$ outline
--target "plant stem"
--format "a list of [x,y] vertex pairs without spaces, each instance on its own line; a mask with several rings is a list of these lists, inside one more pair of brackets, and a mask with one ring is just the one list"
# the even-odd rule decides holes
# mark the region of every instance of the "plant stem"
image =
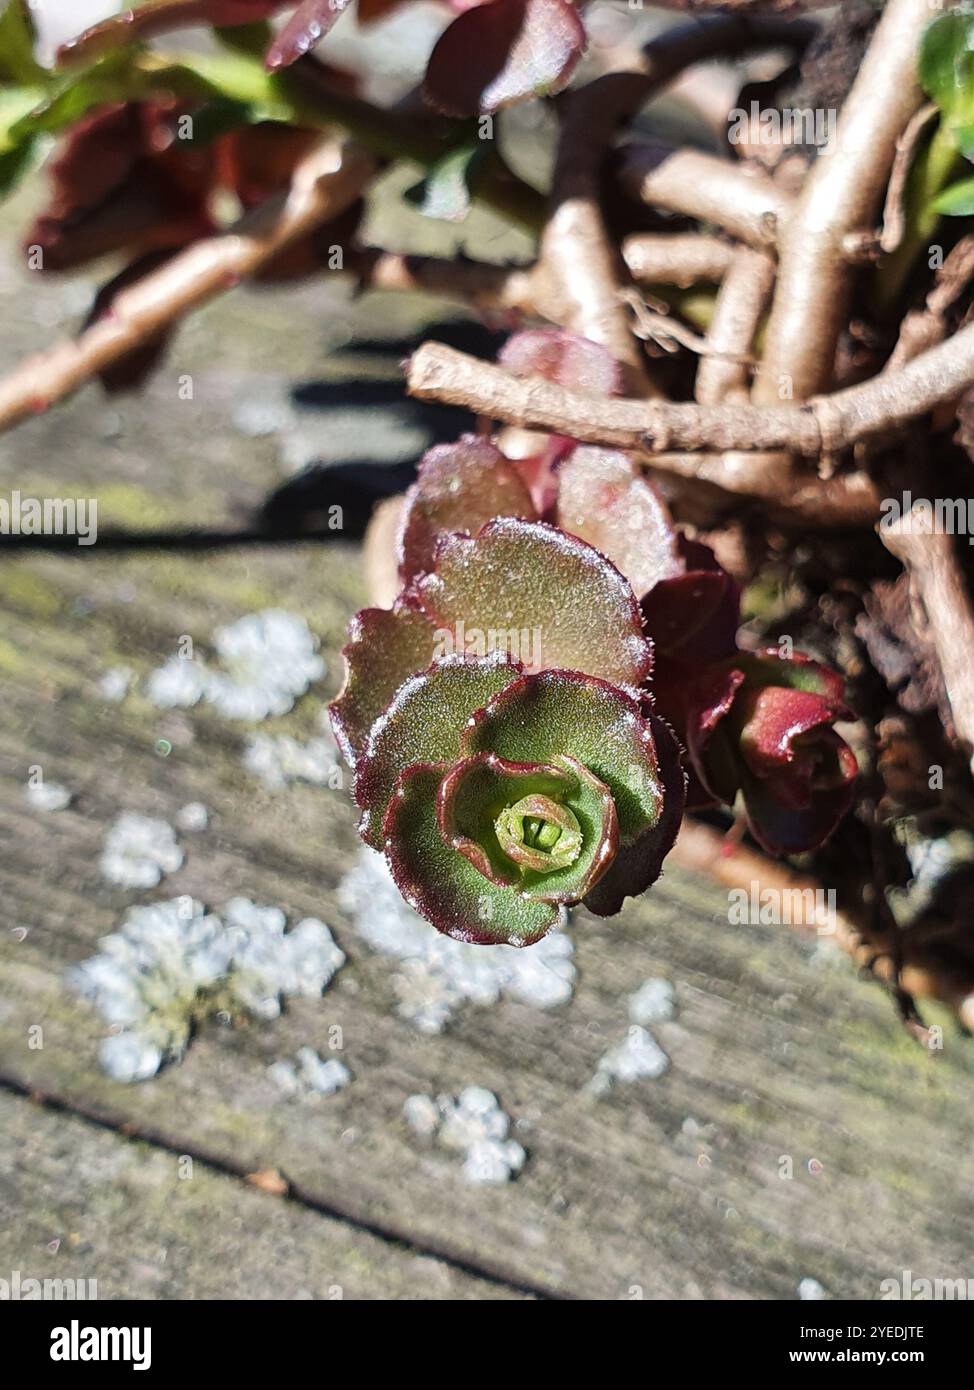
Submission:
[[928,250],[940,220],[940,214],[933,210],[933,202],[949,183],[961,160],[949,130],[941,120],[915,161],[908,180],[905,198],[905,230],[899,245],[877,269],[871,297],[876,312],[885,315],[895,307],[918,257]]

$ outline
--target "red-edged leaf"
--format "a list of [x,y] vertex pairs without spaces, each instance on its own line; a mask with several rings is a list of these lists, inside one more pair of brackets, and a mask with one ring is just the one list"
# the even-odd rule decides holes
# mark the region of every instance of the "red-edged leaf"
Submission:
[[431,55],[424,84],[424,97],[443,114],[463,118],[493,111],[531,97],[554,93],[566,85],[585,47],[586,35],[577,11],[565,0],[491,0],[461,14],[442,34]]
[[623,691],[607,682],[572,671],[552,670],[515,680],[478,710],[461,736],[462,753],[468,756],[489,751],[508,761],[548,763],[563,755],[575,759],[610,790],[616,807],[621,844],[631,843],[660,817],[662,794],[651,727],[642,716],[636,701]]
[[400,575],[405,583],[420,573],[432,569],[438,539],[447,532],[475,533],[493,517],[506,516],[534,519],[535,513],[529,492],[516,469],[488,440],[468,434],[455,443],[435,446],[421,459],[416,483],[408,490],[400,527],[399,544]]
[[270,71],[289,65],[313,49],[327,33],[350,4],[352,0],[303,0],[295,12],[272,41],[265,58],[265,65]]
[[637,597],[641,597],[662,579],[670,578],[682,568],[676,552],[676,536],[671,518],[659,494],[644,478],[627,453],[591,446],[579,446],[560,464],[555,521],[560,528],[582,538],[611,560],[630,583]]
[[349,626],[349,642],[341,651],[347,665],[342,691],[328,708],[332,726],[345,758],[353,768],[365,746],[374,723],[387,709],[398,689],[412,676],[427,669],[433,658],[435,638],[432,626],[421,613],[398,602],[392,609],[368,608],[356,613]]
[[853,751],[832,728],[820,728],[813,734],[796,737],[792,743],[792,767],[766,780],[746,772],[742,780],[743,797],[749,828],[760,845],[772,854],[800,853],[819,847],[830,835],[853,803],[858,767]]
[[410,678],[400,687],[385,713],[375,723],[365,748],[356,765],[354,791],[356,802],[363,812],[359,827],[362,837],[375,848],[383,848],[382,823],[398,777],[412,764],[455,760],[459,756],[461,734],[475,712],[516,677],[522,668],[499,655],[479,661],[449,658]]
[[618,395],[622,389],[622,377],[620,365],[604,347],[590,340],[560,329],[526,329],[511,336],[499,352],[498,363],[519,377],[540,376],[565,388],[599,396]]
[[611,563],[587,544],[545,523],[500,519],[489,523],[472,540],[458,535],[444,535],[438,546],[435,572],[419,578],[410,592],[435,627],[457,635],[462,629],[468,642],[474,629],[484,637],[487,650],[510,650],[532,672],[554,667],[583,672],[617,685],[638,689],[652,668],[652,649],[643,634],[638,605],[628,583]]
[[442,932],[455,939],[472,944],[504,944],[520,947],[532,944],[545,935],[558,918],[558,909],[554,904],[526,898],[515,888],[495,885],[441,837],[437,815],[437,795],[449,763],[412,765],[402,774],[391,797],[382,829],[393,877],[407,903]]
[[666,856],[672,848],[679,830],[685,809],[687,780],[681,758],[680,746],[669,725],[652,714],[648,720],[654,740],[657,774],[662,791],[662,803],[659,818],[630,843],[621,846],[604,876],[584,897],[584,905],[597,916],[611,916],[621,910],[626,897],[638,896],[658,879]]
[[[562,903],[578,902],[608,869],[618,846],[618,821],[610,790],[576,759],[563,755],[546,764],[511,762],[483,752],[457,763],[445,777],[438,796],[438,816],[442,837],[495,884],[518,887],[524,895],[542,901]],[[553,852],[573,836],[574,855],[563,863],[552,864],[550,853],[519,841],[503,842],[497,824],[512,809],[522,817],[529,814],[555,821],[566,828]]]

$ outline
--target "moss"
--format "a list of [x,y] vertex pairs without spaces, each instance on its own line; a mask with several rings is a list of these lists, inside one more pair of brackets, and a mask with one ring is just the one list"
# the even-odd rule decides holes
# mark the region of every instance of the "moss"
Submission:
[[0,636],[0,670],[8,674],[20,673],[26,666],[26,657],[15,647]]
[[35,618],[51,618],[59,613],[64,599],[58,590],[26,565],[14,563],[0,568],[0,599],[5,609],[16,611]]
[[185,504],[177,496],[170,500],[149,492],[133,483],[122,483],[116,482],[99,488],[97,496],[99,527],[103,529],[109,527],[150,530],[166,526],[186,526]]

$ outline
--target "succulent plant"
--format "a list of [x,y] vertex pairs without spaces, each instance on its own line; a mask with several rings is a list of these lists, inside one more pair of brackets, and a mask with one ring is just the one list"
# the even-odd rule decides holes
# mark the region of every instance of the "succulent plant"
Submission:
[[657,706],[676,727],[685,746],[690,772],[690,807],[733,803],[740,794],[750,831],[764,848],[777,855],[814,849],[827,838],[851,804],[858,770],[855,755],[833,727],[835,721],[853,717],[845,704],[842,679],[833,671],[798,652],[786,657],[777,649],[749,652],[737,650],[736,635],[740,614],[740,588],[718,565],[706,547],[682,541],[681,550],[688,568],[683,574],[661,581],[643,600],[644,619],[655,640],[654,697]]
[[355,768],[355,797],[362,811],[360,830],[367,843],[385,850],[397,883],[410,905],[451,936],[471,942],[527,944],[538,939],[556,922],[559,905],[583,901],[599,914],[616,912],[627,894],[640,892],[655,879],[679,824],[685,784],[675,740],[664,724],[640,706],[639,691],[650,669],[651,657],[633,592],[616,568],[589,545],[545,523],[497,517],[472,537],[449,532],[438,540],[434,567],[413,577],[393,610],[366,609],[353,623],[345,691],[331,708],[336,734]]
[[[806,658],[739,651],[740,590],[705,547],[678,535],[663,501],[628,454],[543,435],[526,458],[508,459],[497,441],[472,435],[428,451],[402,507],[397,556],[402,589],[392,609],[366,608],[351,623],[345,686],[330,710],[336,736],[355,773],[354,789],[364,841],[386,854],[394,879],[409,904],[442,931],[467,943],[531,944],[551,929],[561,906],[581,902],[595,913],[609,916],[655,881],[678,830],[685,803],[684,749],[694,805],[733,804],[740,793],[752,831],[768,847],[785,853],[821,843],[849,805],[856,761],[831,725],[845,714],[839,677]],[[604,395],[618,389],[618,372],[602,349],[558,331],[530,331],[511,338],[502,356],[509,369]]]

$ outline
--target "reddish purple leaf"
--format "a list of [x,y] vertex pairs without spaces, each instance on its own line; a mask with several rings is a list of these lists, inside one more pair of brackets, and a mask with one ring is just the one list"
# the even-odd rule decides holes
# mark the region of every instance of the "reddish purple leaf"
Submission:
[[244,25],[265,20],[287,5],[290,0],[149,0],[135,8],[125,10],[90,27],[61,46],[57,54],[58,65],[75,65],[89,62],[120,47],[161,35],[174,30],[203,24],[230,27]]
[[651,590],[657,583],[678,573],[683,566],[676,553],[676,536],[671,518],[659,494],[643,477],[629,455],[620,451],[580,445],[562,463],[558,471],[558,493],[555,518],[558,527],[587,541],[614,563],[629,581],[638,599]]
[[399,570],[404,583],[433,568],[437,541],[446,532],[476,533],[493,517],[508,516],[531,520],[537,517],[527,488],[516,469],[488,440],[468,434],[455,443],[434,446],[421,459],[416,483],[407,492],[399,539]]
[[623,386],[620,365],[603,346],[561,329],[546,329],[528,329],[515,334],[507,340],[498,357],[499,364],[517,376],[524,377],[536,375],[569,389],[599,396],[619,395]]
[[307,53],[326,35],[344,11],[349,7],[351,0],[303,0],[295,12],[272,41],[265,58],[265,64],[269,71],[288,66]]
[[585,47],[586,34],[576,9],[565,0],[490,0],[464,12],[443,32],[430,57],[424,85],[425,99],[446,115],[463,118],[493,111],[537,95],[553,94],[566,85]]

